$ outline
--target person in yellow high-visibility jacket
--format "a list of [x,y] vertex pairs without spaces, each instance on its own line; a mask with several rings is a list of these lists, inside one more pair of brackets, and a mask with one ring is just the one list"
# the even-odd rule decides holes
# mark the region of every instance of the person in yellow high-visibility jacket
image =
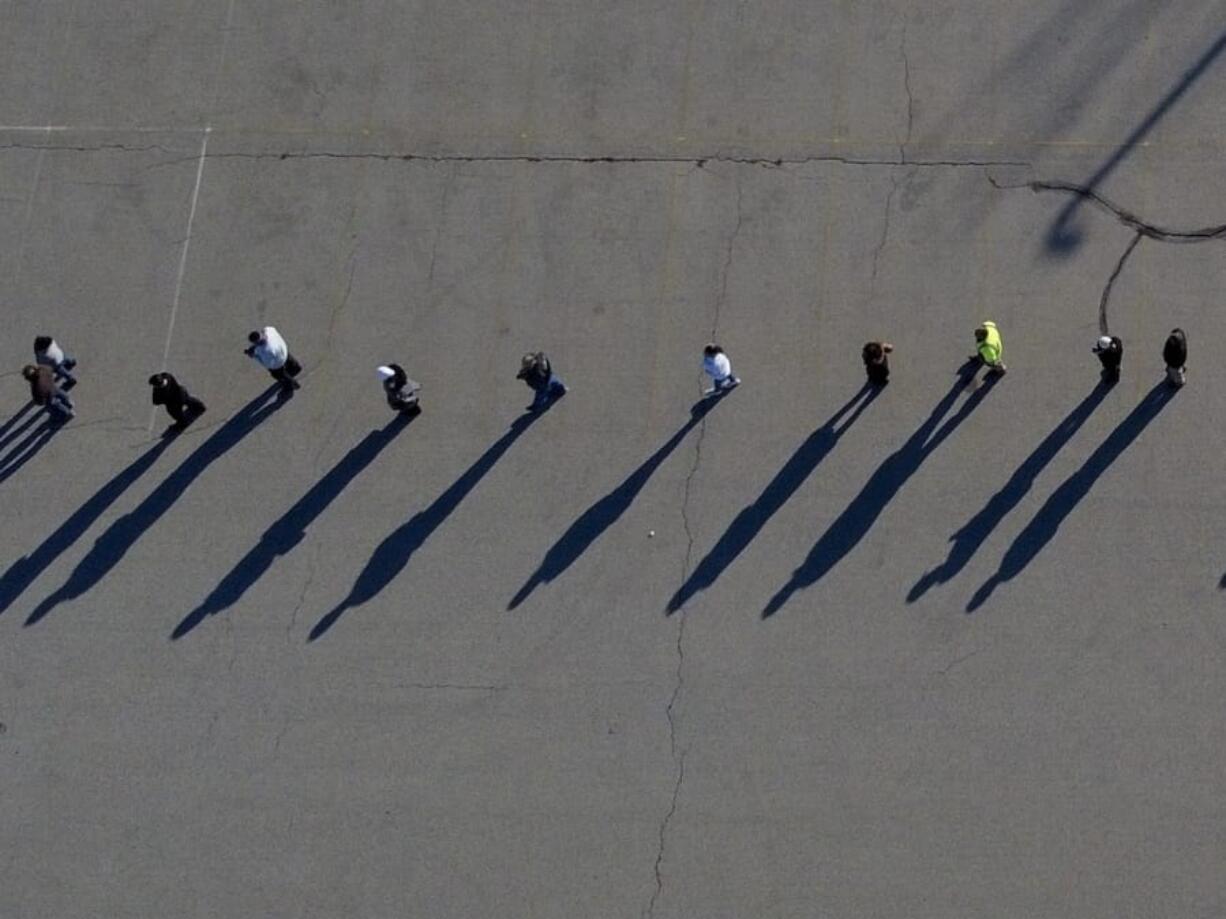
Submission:
[[980,361],[996,373],[1003,374],[1007,371],[1002,359],[1003,355],[1003,345],[1001,335],[994,322],[986,321],[975,329],[975,337],[977,344],[977,354],[972,359],[977,356]]

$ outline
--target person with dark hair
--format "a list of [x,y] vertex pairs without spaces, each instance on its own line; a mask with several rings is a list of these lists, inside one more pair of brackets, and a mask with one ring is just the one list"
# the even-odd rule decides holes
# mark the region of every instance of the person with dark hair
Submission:
[[148,381],[152,389],[152,405],[163,405],[174,421],[173,430],[183,430],[207,410],[202,401],[192,396],[184,386],[169,372],[153,374]]
[[57,384],[53,372],[49,366],[26,365],[22,371],[22,375],[30,384],[32,401],[39,406],[44,406],[55,423],[60,424],[65,423],[75,415],[74,405],[66,394]]
[[972,360],[978,359],[981,363],[989,367],[991,372],[1003,375],[1007,369],[1003,361],[1003,342],[999,331],[995,323],[991,321],[984,321],[974,332],[977,348],[976,354],[972,356]]
[[76,360],[70,356],[66,355],[61,346],[50,336],[40,335],[34,339],[34,352],[36,364],[49,367],[57,380],[63,381],[65,390],[71,388],[76,385],[77,381],[70,371],[76,366]]
[[1179,328],[1174,328],[1168,337],[1164,346],[1163,355],[1166,366],[1167,379],[1170,384],[1176,387],[1181,387],[1186,381],[1186,370],[1187,348],[1186,336],[1183,330]]
[[888,383],[890,370],[888,356],[893,350],[893,345],[886,342],[874,342],[865,343],[862,350],[862,358],[869,382],[877,386],[883,386]]
[[1102,365],[1102,377],[1105,381],[1113,383],[1119,381],[1123,352],[1122,340],[1118,337],[1103,335],[1097,341],[1092,350],[1098,357]]
[[421,413],[418,394],[421,385],[409,378],[403,368],[397,364],[391,363],[377,367],[376,371],[382,383],[388,405],[394,410],[413,416]]
[[553,401],[566,394],[567,388],[559,377],[553,372],[551,364],[544,352],[536,352],[523,355],[520,370],[515,377],[524,381],[535,393],[533,403],[527,407],[528,411],[536,412],[540,411]]
[[731,389],[740,384],[740,379],[733,375],[730,360],[722,347],[714,343],[709,343],[703,348],[703,371],[712,378],[714,388],[704,391],[703,395],[708,396],[724,392]]
[[301,372],[302,366],[289,351],[286,342],[274,327],[269,326],[260,331],[249,332],[248,340],[251,344],[243,351],[246,355],[253,358],[269,371],[270,375],[281,384],[282,390],[287,392],[299,388],[300,384],[294,379]]

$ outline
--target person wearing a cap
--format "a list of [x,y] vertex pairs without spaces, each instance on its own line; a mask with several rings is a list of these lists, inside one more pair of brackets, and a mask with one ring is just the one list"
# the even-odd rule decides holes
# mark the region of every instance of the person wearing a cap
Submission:
[[270,326],[258,331],[251,331],[248,337],[249,347],[244,350],[245,354],[259,362],[281,386],[283,391],[290,391],[299,388],[300,384],[294,379],[302,369],[301,365],[289,351],[286,342],[276,329]]
[[713,388],[704,392],[704,395],[714,395],[731,389],[740,384],[740,379],[733,375],[730,360],[722,347],[714,343],[709,343],[704,347],[702,365],[704,372],[712,378]]
[[1166,366],[1167,379],[1173,386],[1180,387],[1186,382],[1186,371],[1187,349],[1186,335],[1182,329],[1176,328],[1171,331],[1164,345],[1163,355]]
[[410,379],[402,367],[394,363],[378,366],[377,374],[382,382],[388,405],[394,410],[414,416],[421,412],[418,394],[421,385]]
[[869,382],[876,386],[883,386],[888,383],[890,370],[888,356],[893,350],[893,345],[887,342],[872,341],[865,344],[862,350],[862,358]]
[[1110,383],[1119,381],[1123,352],[1122,340],[1117,336],[1110,336],[1104,335],[1099,337],[1092,350],[1098,357],[1102,365],[1102,378]]
[[566,394],[567,388],[559,377],[553,372],[550,361],[544,352],[526,353],[521,360],[521,368],[515,377],[524,381],[535,393],[534,401],[526,409],[533,412],[541,411],[552,401]]
[[203,402],[189,393],[187,389],[169,372],[161,372],[151,376],[148,381],[152,389],[152,405],[163,405],[173,420],[172,430],[181,431],[207,410]]
[[975,329],[975,339],[977,343],[977,352],[971,359],[977,358],[992,371],[999,374],[1004,374],[1007,369],[1003,361],[1003,341],[995,323],[991,321],[985,321]]

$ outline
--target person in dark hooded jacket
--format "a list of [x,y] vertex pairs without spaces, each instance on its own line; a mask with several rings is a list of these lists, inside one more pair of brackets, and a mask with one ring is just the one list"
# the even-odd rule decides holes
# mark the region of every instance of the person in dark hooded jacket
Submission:
[[1174,328],[1164,344],[1163,355],[1166,365],[1167,379],[1174,387],[1182,386],[1186,381],[1186,371],[1187,349],[1186,335],[1182,329]]
[[528,410],[534,412],[541,411],[552,401],[566,394],[567,388],[559,377],[553,372],[550,361],[544,352],[526,353],[521,360],[521,367],[516,376],[527,384],[536,393],[532,404],[528,406]]
[[890,369],[888,356],[893,350],[893,345],[886,342],[874,342],[865,343],[862,350],[862,358],[868,379],[873,385],[883,386],[889,382]]
[[175,430],[183,430],[207,410],[203,402],[189,393],[186,387],[179,383],[173,375],[167,372],[151,375],[148,381],[152,389],[152,402],[154,406],[163,405],[176,424],[171,427]]

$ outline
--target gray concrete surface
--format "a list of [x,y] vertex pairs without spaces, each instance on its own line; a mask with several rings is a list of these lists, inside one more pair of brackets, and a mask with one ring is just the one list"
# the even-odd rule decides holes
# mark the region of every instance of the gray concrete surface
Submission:
[[[1222,17],[1213,2],[698,3],[76,2],[0,4],[0,276],[3,368],[19,369],[35,333],[53,332],[80,358],[77,419],[17,466],[25,418],[0,434],[0,572],[0,917],[360,917],[1221,916],[1226,909],[1223,533],[1223,244],[1185,233],[1226,221]],[[307,366],[301,393],[246,424],[241,413],[268,380],[241,352],[249,327],[277,325]],[[160,447],[145,378],[165,364],[207,401],[210,411],[190,432]],[[516,424],[529,393],[512,378],[524,349],[548,349],[572,393],[532,425]],[[977,321],[1001,324],[1010,374],[988,391],[951,391]],[[871,336],[896,344],[893,382],[843,429],[822,427],[861,387],[858,347]],[[722,340],[745,384],[688,427],[702,344]],[[390,358],[424,383],[423,416],[391,430],[373,368]],[[1117,268],[1106,315],[1127,348],[1122,382],[1103,394],[1091,354],[1104,288]],[[1189,385],[1164,403],[1143,401],[1161,376],[1160,342],[1174,324],[1190,333]],[[23,381],[6,376],[0,424],[22,409]],[[1102,205],[1033,182],[1071,182],[1105,197]]]

